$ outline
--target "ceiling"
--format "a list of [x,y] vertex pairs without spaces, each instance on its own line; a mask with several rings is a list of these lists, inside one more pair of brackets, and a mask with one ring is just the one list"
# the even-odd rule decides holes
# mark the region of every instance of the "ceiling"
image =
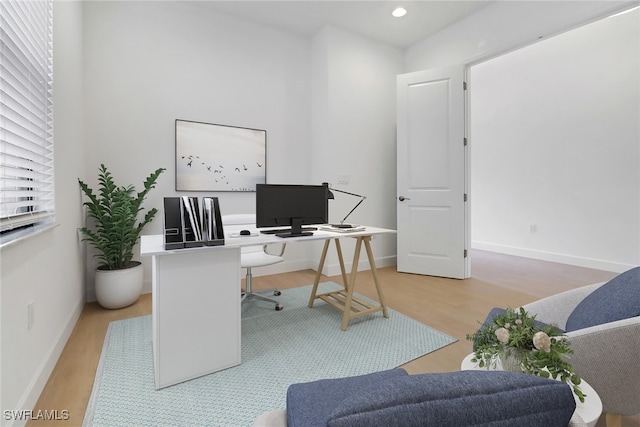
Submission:
[[[336,0],[294,0],[276,1],[264,0],[258,1],[250,0],[220,1],[203,0],[194,2],[199,6],[241,18],[252,22],[270,26],[300,35],[311,36],[315,34],[323,27],[329,25],[344,29],[400,48],[405,48],[426,38],[453,23],[458,21],[484,7],[491,2],[478,0],[467,1],[455,0],[411,0],[407,1],[361,0],[340,1]],[[403,18],[393,18],[390,13],[398,6],[404,7],[408,12]]]

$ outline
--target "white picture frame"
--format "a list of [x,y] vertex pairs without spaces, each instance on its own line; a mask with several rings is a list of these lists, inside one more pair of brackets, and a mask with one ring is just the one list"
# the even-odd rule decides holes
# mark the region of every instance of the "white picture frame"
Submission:
[[199,191],[216,192],[221,191],[244,192],[255,192],[256,184],[266,183],[266,130],[207,123],[176,119],[175,124],[176,168],[175,191]]

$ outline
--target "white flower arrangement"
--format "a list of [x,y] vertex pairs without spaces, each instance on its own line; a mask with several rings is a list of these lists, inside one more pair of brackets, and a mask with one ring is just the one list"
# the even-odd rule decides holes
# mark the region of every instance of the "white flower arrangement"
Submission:
[[505,365],[508,358],[515,363],[515,369],[525,373],[559,380],[569,384],[580,401],[584,402],[585,395],[580,388],[581,378],[575,373],[571,364],[567,362],[566,355],[573,353],[566,336],[560,334],[558,328],[552,325],[542,325],[535,321],[535,316],[531,316],[522,308],[517,311],[507,308],[506,313],[495,316],[491,322],[482,325],[476,334],[467,335],[467,339],[474,342],[474,357],[470,360],[479,366],[495,369],[500,359]]

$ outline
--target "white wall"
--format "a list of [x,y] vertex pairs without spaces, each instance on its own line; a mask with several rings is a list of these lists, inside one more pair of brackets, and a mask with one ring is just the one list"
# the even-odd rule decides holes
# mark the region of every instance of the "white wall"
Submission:
[[[396,98],[395,81],[397,74],[402,72],[402,51],[398,49],[337,28],[326,27],[313,38],[312,109],[312,175],[315,182],[330,182],[334,188],[366,196],[366,200],[349,216],[347,222],[396,229],[396,200],[395,196],[396,168],[395,162],[396,150]],[[395,265],[396,244],[394,235],[378,237],[374,243],[374,250],[379,266]],[[357,197],[334,192],[335,199],[330,201],[330,222],[339,222],[359,202]],[[331,251],[327,261],[329,267],[325,272],[337,275],[339,271],[337,259]],[[349,184],[340,184],[337,179],[341,175],[348,175]],[[345,254],[353,253],[349,242],[345,242]]]
[[621,272],[640,264],[640,70],[640,11],[636,10],[622,15],[601,20],[472,67],[470,75],[471,95],[471,172],[472,233],[473,247]]
[[[309,39],[256,25],[202,8],[197,2],[92,2],[54,2],[55,92],[57,229],[2,251],[1,409],[32,409],[86,300],[94,300],[92,249],[80,242],[76,230],[84,221],[78,177],[95,187],[99,163],[105,163],[120,184],[141,185],[143,179],[158,166],[167,168],[145,206],[161,208],[162,197],[176,195],[174,184],[174,122],[175,118],[268,129],[268,182],[314,183],[334,180],[336,173],[348,173],[352,179],[349,188],[369,197],[354,215],[353,220],[392,228],[395,223],[395,77],[402,69],[401,51],[342,31],[330,31],[330,42],[319,47]],[[286,252],[286,262],[277,270],[261,269],[266,273],[316,267],[317,252],[302,245]],[[254,209],[254,193],[218,193],[224,214]],[[317,81],[318,73],[310,67],[318,47],[331,56],[324,83]],[[374,242],[376,254],[385,263],[394,263],[395,238]],[[353,143],[356,158],[322,157],[325,145],[335,151]],[[312,137],[312,99],[326,95],[326,107],[314,117],[314,131],[329,138]],[[332,206],[332,216],[340,219],[353,203],[347,196]],[[26,304],[35,301],[36,315],[34,328],[26,331]],[[161,233],[162,221],[160,214],[144,233]],[[151,279],[147,261],[145,279],[148,291]]]
[[615,11],[627,8],[638,2],[610,1],[529,1],[495,1],[464,19],[446,28],[434,35],[406,49],[405,54],[405,73],[449,65],[468,64],[507,52],[535,42],[539,39],[551,36],[605,16]]
[[[98,165],[104,162],[121,183],[139,185],[149,172],[160,166],[168,168],[148,200],[147,207],[161,207],[162,197],[176,195],[174,188],[174,122],[175,118],[267,129],[267,181],[273,183],[336,183],[338,173],[348,173],[352,182],[342,189],[366,195],[367,199],[350,221],[395,228],[395,76],[402,71],[402,51],[341,30],[326,29],[326,38],[320,35],[313,40],[254,24],[206,9],[196,3],[160,2],[87,2],[84,9],[85,105],[88,173],[82,180],[95,184]],[[316,267],[318,249],[294,244],[285,254],[285,263],[256,271],[256,275]],[[219,196],[223,213],[253,211],[254,193],[194,193],[199,196],[213,194]],[[388,264],[395,263],[395,239],[388,235],[376,244],[376,256]],[[358,200],[340,194],[330,207],[332,219],[340,220]],[[93,300],[93,249],[89,251],[86,276],[89,300]],[[161,233],[163,219],[159,216],[144,230],[144,234]],[[145,289],[150,292],[150,261],[145,262]],[[327,61],[322,72],[312,62],[325,53]],[[326,101],[324,107],[317,108],[322,99]],[[347,149],[347,156],[337,153]]]
[[[175,192],[175,155],[174,122],[176,118],[267,130],[267,181],[273,183],[310,183],[310,40],[210,11],[195,2],[159,2],[87,2],[84,7],[85,109],[88,172],[82,179],[95,184],[98,165],[103,162],[112,171],[117,182],[139,186],[147,175],[158,167],[166,167],[145,206],[161,208],[162,197],[186,194]],[[197,196],[212,195],[219,197],[223,213],[251,212],[255,209],[255,193],[192,193]],[[276,268],[292,270],[308,267],[308,255],[302,246],[299,250],[287,251],[286,262]],[[162,232],[162,213],[142,233],[157,234]],[[90,260],[87,273],[87,289],[92,300],[94,262]],[[145,258],[145,287],[150,292],[150,261]],[[261,273],[273,271],[261,268]]]
[[[84,258],[76,231],[81,221],[81,212],[77,176],[84,173],[82,122],[82,73],[81,34],[82,26],[81,5],[75,2],[54,2],[54,104],[55,161],[56,228],[34,237],[2,249],[0,257],[2,277],[1,288],[1,328],[2,345],[0,359],[1,396],[0,409],[5,410],[32,409],[53,368],[58,357],[85,303],[83,272]],[[33,327],[27,330],[27,305],[34,302],[35,316]],[[84,414],[71,414],[79,420]],[[3,422],[11,426],[11,421],[5,420],[3,411]]]
[[[534,43],[540,39],[555,35],[593,21],[630,6],[631,2],[496,2],[433,36],[407,49],[405,53],[405,68],[407,72],[456,64],[475,64]],[[558,238],[553,245],[525,247],[527,252],[518,251],[519,255],[531,256],[558,261],[617,271],[626,269],[629,264],[638,264],[638,243],[640,239],[637,220],[631,222],[625,214],[624,236],[616,231],[615,242],[611,242],[612,235],[608,234],[607,248],[620,248],[615,250],[603,249],[595,237],[588,248],[580,247],[579,251],[574,250],[586,241],[574,232],[565,239],[578,238],[571,247],[559,245],[559,241],[564,239],[562,223],[546,224],[536,237],[544,231]],[[635,186],[629,194],[631,206],[640,185],[631,172],[630,179],[622,178],[617,188],[629,189],[629,185]],[[471,169],[476,174],[474,158],[475,137],[472,132],[470,141]],[[631,127],[625,134],[625,140],[638,140],[636,115],[636,128]],[[581,205],[574,205],[567,215],[584,218]],[[480,207],[475,205],[473,181],[470,196],[472,219]],[[579,126],[568,137],[578,140],[584,132]],[[632,89],[625,94],[636,96],[626,105],[637,104],[638,91]],[[542,218],[526,219],[525,233],[529,233],[529,224]],[[471,81],[469,94],[472,104],[474,99],[474,85]],[[632,158],[638,159],[633,147],[626,153]],[[603,162],[599,165],[609,171],[615,168]],[[514,114],[531,114],[526,110],[516,110]],[[600,222],[588,225],[591,230],[599,227]],[[500,250],[499,246],[482,246],[487,249]],[[555,81],[564,83],[564,78],[573,79],[575,74]],[[479,221],[473,221],[472,230],[478,227]],[[549,185],[547,191],[555,191],[555,185]],[[516,245],[529,244],[521,239]],[[475,233],[472,238],[477,240],[482,237]],[[638,51],[636,47],[635,55],[636,67]],[[484,175],[492,175],[492,171],[486,171]],[[636,71],[635,88],[638,83]],[[521,159],[528,157],[520,153]],[[473,114],[470,118],[473,127]],[[566,253],[569,249],[575,253]],[[488,232],[482,238],[487,238]]]
[[[469,61],[490,53],[501,52],[535,39],[540,31],[546,36],[593,17],[618,3],[582,2],[499,2],[405,51],[403,69],[400,51],[336,29],[326,29],[311,40],[208,11],[195,2],[94,2],[55,2],[55,93],[57,229],[1,251],[2,281],[1,294],[0,405],[1,409],[31,409],[85,301],[85,287],[93,300],[93,261],[89,257],[84,281],[84,254],[76,230],[83,220],[77,177],[95,185],[98,165],[105,162],[120,183],[138,185],[155,167],[168,167],[146,205],[161,207],[161,197],[174,195],[174,119],[178,118],[268,129],[268,178],[270,182],[331,182],[340,188],[369,197],[353,215],[353,221],[388,227],[395,226],[395,75],[444,64]],[[253,193],[218,193],[225,213],[253,210]],[[286,270],[313,267],[317,256],[301,248],[287,252]],[[331,206],[331,220],[339,220],[352,204],[348,196],[337,195]],[[387,261],[395,255],[395,239],[374,242],[376,255]],[[26,304],[36,302],[35,328],[26,331]],[[158,217],[144,233],[161,233],[162,220]],[[350,176],[349,186],[337,185],[337,173]],[[347,158],[334,154],[345,147],[352,151]]]

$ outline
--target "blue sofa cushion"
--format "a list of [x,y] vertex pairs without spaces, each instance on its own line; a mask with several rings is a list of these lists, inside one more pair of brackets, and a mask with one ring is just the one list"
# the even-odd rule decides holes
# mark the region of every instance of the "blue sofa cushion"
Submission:
[[572,331],[633,317],[640,316],[640,266],[619,275],[597,289],[580,302],[569,316],[566,323],[566,331]]
[[488,371],[462,371],[452,373],[415,375],[395,378],[385,383],[364,389],[341,402],[331,414],[327,426],[334,427],[377,426],[401,426],[406,427],[419,426],[458,427],[471,426],[504,427],[508,426],[541,427],[566,427],[575,409],[575,401],[570,387],[562,382],[519,373]]
[[288,389],[286,399],[287,427],[313,427],[326,426],[328,422],[330,413],[345,399],[357,393],[364,388],[376,387],[396,377],[409,376],[404,369],[391,369],[370,374],[345,378],[331,379],[326,379],[305,383],[293,384]]
[[290,387],[287,396],[288,425],[292,427],[328,426],[333,427],[442,426],[461,427],[468,426],[505,427],[515,425],[527,427],[566,427],[575,409],[575,401],[570,387],[562,382],[519,373],[495,371],[465,371],[440,374],[400,375],[386,375],[393,371],[384,371],[381,376],[357,377],[294,385]]

